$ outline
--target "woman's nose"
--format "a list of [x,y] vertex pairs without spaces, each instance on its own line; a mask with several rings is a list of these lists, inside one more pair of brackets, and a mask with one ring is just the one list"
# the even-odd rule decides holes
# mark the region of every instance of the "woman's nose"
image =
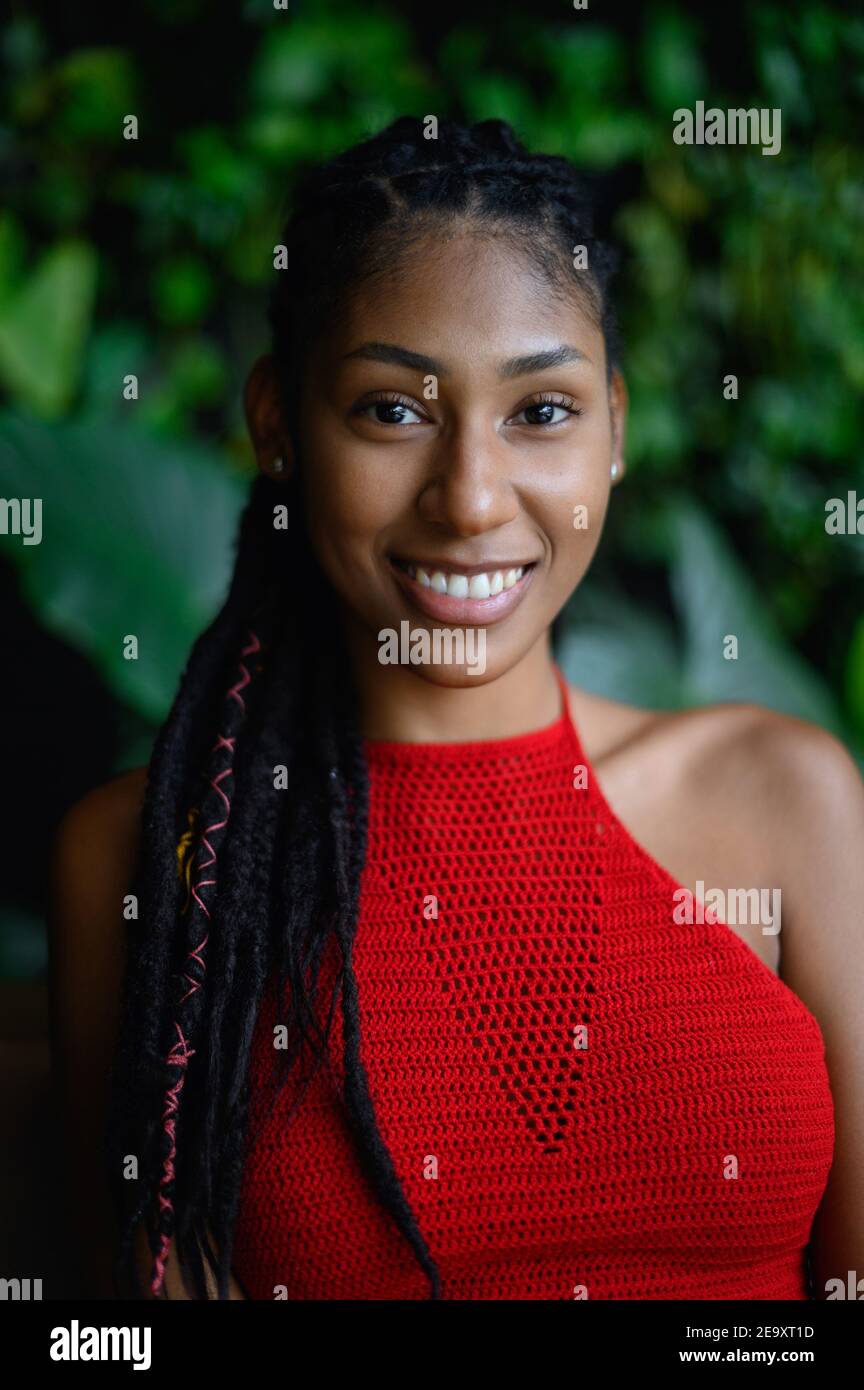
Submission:
[[424,520],[460,535],[478,534],[505,524],[515,518],[519,510],[518,498],[509,475],[506,446],[494,430],[475,428],[454,431],[440,440],[430,461],[430,476],[424,486],[419,501],[419,508]]

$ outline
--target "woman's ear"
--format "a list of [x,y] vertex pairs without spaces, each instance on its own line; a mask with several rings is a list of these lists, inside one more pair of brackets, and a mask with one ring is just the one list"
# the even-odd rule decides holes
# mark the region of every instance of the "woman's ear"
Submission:
[[258,358],[251,369],[244,388],[244,406],[247,425],[259,468],[269,476],[276,479],[287,479],[294,469],[294,449],[285,423],[279,391],[275,360],[269,353]]
[[625,381],[620,371],[616,368],[612,373],[609,390],[610,415],[612,432],[611,469],[612,486],[616,485],[623,478],[626,468],[625,451],[626,427],[628,404],[628,395]]

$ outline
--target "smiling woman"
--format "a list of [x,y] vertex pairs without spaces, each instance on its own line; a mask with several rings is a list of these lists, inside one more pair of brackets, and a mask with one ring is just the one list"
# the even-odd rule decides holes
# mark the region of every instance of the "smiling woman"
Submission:
[[[117,1216],[117,1288],[138,1292],[143,1227],[149,1292],[258,1298],[632,1299],[823,1298],[830,1279],[864,1266],[861,994],[864,952],[853,922],[863,894],[864,792],[842,746],[812,727],[745,704],[658,715],[568,688],[553,655],[552,624],[591,565],[613,488],[624,476],[626,397],[608,288],[613,256],[594,236],[584,181],[563,158],[529,154],[501,122],[439,126],[437,141],[408,117],[308,176],[298,190],[271,305],[272,351],[250,370],[246,412],[261,472],[242,520],[234,579],[224,608],[196,646],[146,776],[121,781],[72,814],[61,841],[80,888],[58,927],[62,961],[83,919],[90,934],[114,929],[93,846],[141,905],[129,933],[107,1137]],[[738,892],[756,883],[783,891],[784,942],[700,911],[676,916],[682,892],[701,882]],[[425,664],[382,662],[377,635],[405,624],[434,638],[441,624],[485,634],[483,676],[430,641]],[[65,990],[74,1001],[84,984],[69,965]]]

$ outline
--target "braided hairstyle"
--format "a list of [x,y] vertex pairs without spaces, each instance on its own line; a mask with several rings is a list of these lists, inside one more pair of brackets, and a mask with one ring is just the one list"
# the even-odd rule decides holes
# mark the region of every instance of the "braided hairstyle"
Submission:
[[[195,645],[151,759],[142,819],[142,845],[136,884],[140,917],[130,924],[120,1032],[112,1073],[107,1138],[109,1177],[120,1223],[114,1287],[140,1296],[133,1237],[143,1223],[153,1256],[150,1291],[163,1292],[166,1258],[172,1239],[198,1298],[208,1298],[205,1261],[225,1299],[250,1117],[249,1072],[252,1035],[266,987],[273,981],[290,1041],[276,1086],[307,1056],[314,1070],[325,1059],[332,1022],[341,1004],[346,1111],[360,1160],[428,1278],[431,1298],[441,1297],[439,1276],[377,1125],[360,1049],[358,996],[352,956],[368,811],[368,775],[355,716],[356,696],[333,593],[313,553],[304,522],[303,458],[287,482],[257,477],[241,520],[234,573],[225,605]],[[554,292],[578,294],[604,332],[609,370],[617,360],[617,335],[606,286],[614,268],[612,251],[593,235],[591,198],[585,179],[563,158],[529,154],[504,122],[489,120],[469,128],[442,120],[433,139],[421,119],[406,117],[300,179],[283,237],[289,268],[277,275],[268,313],[287,429],[295,436],[311,329],[322,333],[354,286],[389,274],[422,238],[456,223],[481,234],[505,235],[529,256]],[[318,972],[327,942],[338,947],[339,969],[324,998]],[[574,270],[573,247],[585,246],[589,270]],[[288,505],[289,530],[274,525],[275,509]]]

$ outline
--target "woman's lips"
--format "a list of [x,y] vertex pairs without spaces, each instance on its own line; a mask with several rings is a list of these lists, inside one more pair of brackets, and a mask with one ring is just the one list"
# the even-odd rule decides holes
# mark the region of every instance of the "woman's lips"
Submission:
[[537,565],[533,563],[512,587],[488,599],[459,598],[440,593],[423,585],[390,560],[391,569],[399,585],[416,607],[427,616],[453,624],[484,627],[503,620],[518,606],[529,586]]

